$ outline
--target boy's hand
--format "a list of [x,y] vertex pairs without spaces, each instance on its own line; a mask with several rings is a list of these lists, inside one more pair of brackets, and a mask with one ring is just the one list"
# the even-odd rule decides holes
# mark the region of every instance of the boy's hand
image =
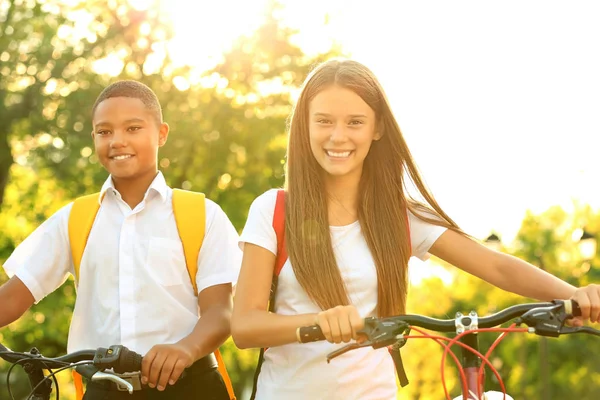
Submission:
[[156,387],[160,391],[164,390],[168,384],[174,385],[181,375],[184,369],[192,365],[195,361],[192,349],[189,348],[183,344],[177,343],[175,344],[163,344],[153,346],[147,354],[143,357],[142,368],[142,384],[147,384],[152,388]]

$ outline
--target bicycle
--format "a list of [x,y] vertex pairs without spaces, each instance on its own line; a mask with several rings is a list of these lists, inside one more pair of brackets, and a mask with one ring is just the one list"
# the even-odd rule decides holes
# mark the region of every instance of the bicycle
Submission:
[[[358,332],[365,339],[344,346],[328,354],[327,359],[328,363],[336,357],[354,349],[371,346],[375,349],[392,346],[395,350],[401,348],[409,338],[431,338],[445,347],[441,365],[442,383],[447,400],[511,400],[498,373],[488,359],[492,351],[508,332],[529,332],[540,336],[555,337],[566,334],[583,333],[600,336],[600,331],[590,327],[573,327],[565,326],[566,321],[572,317],[581,316],[581,312],[576,302],[569,300],[555,300],[551,302],[522,304],[509,307],[489,316],[480,317],[473,310],[467,315],[457,312],[455,319],[437,319],[420,315],[404,315],[385,318],[370,317],[365,319],[365,327]],[[451,399],[444,378],[444,364],[447,353],[451,355],[458,367],[461,377],[462,395]],[[299,336],[301,343],[326,340],[318,324],[300,328]],[[478,332],[502,332],[499,338],[494,342],[485,355],[479,352]],[[503,392],[484,391],[483,380],[485,364],[489,367],[498,379]],[[455,343],[462,347],[462,357],[460,362],[450,349]],[[418,328],[444,333],[456,333],[453,339],[443,336],[432,335]],[[398,351],[392,353],[397,371],[403,371]],[[510,321],[514,322],[509,328],[500,328],[496,327]],[[417,331],[421,335],[410,335],[411,330]],[[516,325],[526,325],[528,328],[517,328]],[[448,341],[447,345],[442,343]]]
[[[12,364],[7,374],[7,386],[10,396],[14,400],[10,387],[10,374],[15,366],[21,365],[27,374],[32,388],[26,400],[50,400],[52,389],[52,379],[56,387],[56,399],[59,399],[59,388],[55,375],[62,370],[73,368],[84,377],[93,382],[104,380],[113,381],[120,390],[127,391],[132,394],[134,390],[139,390],[141,386],[139,375],[127,376],[119,376],[115,375],[141,371],[142,356],[122,345],[115,345],[108,348],[99,348],[95,350],[84,350],[73,352],[57,358],[47,358],[42,356],[38,349],[34,347],[28,352],[23,353],[11,351],[0,343],[0,358]],[[43,370],[48,370],[50,374],[44,375]]]

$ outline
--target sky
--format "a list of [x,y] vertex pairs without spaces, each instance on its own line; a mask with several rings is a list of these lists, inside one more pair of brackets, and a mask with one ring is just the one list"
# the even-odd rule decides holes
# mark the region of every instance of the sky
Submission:
[[600,207],[600,166],[597,159],[600,128],[600,2],[536,1],[457,1],[321,1],[309,0],[295,3],[298,27],[307,33],[308,43],[319,41],[319,33],[311,35],[310,15],[300,19],[302,2],[316,9],[330,6],[333,10],[330,30],[354,58],[365,63],[376,73],[388,95],[401,128],[426,181],[443,208],[469,233],[484,238],[493,230],[498,231],[506,242],[514,237],[527,210],[540,212],[553,205],[572,206],[574,200]]
[[[574,201],[600,206],[600,166],[597,161],[600,121],[600,1],[471,1],[301,0],[283,0],[282,18],[284,23],[300,30],[294,40],[308,53],[326,50],[334,39],[355,59],[364,63],[375,72],[387,93],[400,126],[426,182],[444,209],[469,233],[482,239],[496,230],[507,243],[514,237],[527,210],[541,212],[553,205],[572,206]],[[192,3],[175,0],[164,3],[175,22],[175,40],[172,48],[183,63],[210,66],[238,35],[250,33],[260,22],[265,0],[226,0]],[[208,37],[212,40],[198,41],[197,37]],[[196,51],[190,52],[191,39]],[[217,15],[228,15],[227,19],[219,19]]]
[[[507,244],[514,238],[527,211],[540,212],[556,204],[569,209],[576,202],[600,206],[600,166],[597,161],[600,127],[600,11],[600,1],[492,1],[280,0],[284,7],[280,13],[283,23],[299,30],[294,41],[308,53],[326,51],[334,40],[353,58],[366,64],[375,72],[387,93],[400,126],[425,180],[440,204],[463,229],[476,237],[484,238],[495,230]],[[174,22],[175,37],[169,48],[176,61],[209,69],[239,35],[249,34],[260,25],[267,0],[232,0],[204,1],[170,0],[160,2],[161,10],[169,14]],[[155,0],[129,0],[143,7]]]

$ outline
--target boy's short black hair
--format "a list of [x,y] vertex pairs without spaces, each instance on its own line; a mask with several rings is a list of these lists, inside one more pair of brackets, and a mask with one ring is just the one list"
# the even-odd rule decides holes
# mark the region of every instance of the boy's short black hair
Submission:
[[163,122],[162,115],[162,110],[158,99],[155,93],[146,85],[140,82],[132,80],[123,80],[112,83],[103,90],[95,101],[92,111],[92,119],[98,106],[103,101],[110,98],[121,97],[136,98],[140,100],[153,115],[157,123],[160,124]]

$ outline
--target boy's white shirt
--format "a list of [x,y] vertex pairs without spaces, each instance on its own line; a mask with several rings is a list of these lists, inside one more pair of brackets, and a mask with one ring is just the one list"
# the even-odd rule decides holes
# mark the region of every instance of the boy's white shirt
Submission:
[[[354,399],[367,400],[396,399],[397,391],[395,366],[387,348],[378,349],[364,348],[349,352],[327,363],[326,354],[344,345],[322,341],[303,344],[293,343],[266,349],[258,381],[257,399],[266,400],[284,399],[289,400],[316,399]],[[377,301],[377,276],[374,262],[358,222],[345,226],[331,226],[330,230],[335,255],[352,304],[356,306],[361,317],[375,316]],[[245,227],[240,238],[240,246],[250,242],[277,254],[277,237],[272,225],[277,190],[270,190],[257,198],[252,204]],[[295,277],[289,258],[284,265],[279,276],[275,304],[275,313],[289,315],[320,312],[320,308],[310,299]],[[424,222],[409,213],[409,219],[412,255],[423,260],[427,259],[429,249],[446,228]]]
[[[186,336],[192,331],[199,319],[198,298],[194,295],[172,209],[172,189],[167,186],[163,175],[159,172],[147,191],[142,202],[132,210],[122,199],[109,177],[102,188],[99,201],[101,205],[89,237],[81,262],[77,296],[68,338],[68,352],[120,344],[144,355],[155,344],[174,343]],[[4,268],[9,276],[15,275],[24,282],[35,298],[36,303],[61,286],[74,271],[68,235],[68,221],[72,202],[55,213],[20,244],[5,263]],[[202,247],[199,254],[196,281],[199,292],[211,286],[237,282],[242,254],[237,245],[239,236],[228,218],[219,206],[206,198],[206,228]]]

